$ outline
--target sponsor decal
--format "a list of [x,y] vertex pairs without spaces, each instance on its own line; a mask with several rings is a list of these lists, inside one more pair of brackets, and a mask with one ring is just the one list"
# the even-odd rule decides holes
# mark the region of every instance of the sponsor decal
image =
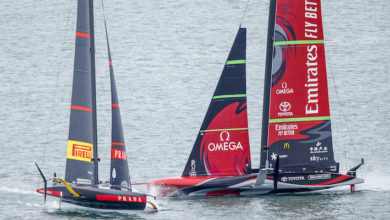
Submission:
[[91,159],[93,158],[93,145],[90,143],[82,142],[78,141],[68,140],[68,145],[67,158],[70,159],[78,160],[83,161],[90,162],[92,163]]
[[283,159],[288,157],[288,155],[286,154],[282,154],[284,155],[279,155],[279,158]]
[[115,180],[116,176],[116,169],[114,167],[112,170],[112,178],[114,178]]
[[311,154],[324,153],[328,153],[328,149],[327,146],[322,146],[322,143],[321,142],[317,142],[315,147],[310,147],[310,152]]
[[77,184],[87,185],[91,185],[92,182],[90,181],[92,180],[86,179],[77,178],[76,181]]
[[[271,155],[271,159],[275,161],[276,161],[278,155],[277,154],[273,152]],[[284,155],[279,155],[280,160],[281,159],[288,158],[288,155],[286,154],[282,154]]]
[[307,68],[307,82],[304,86],[306,87],[307,91],[307,103],[305,106],[305,111],[306,115],[313,114],[318,114],[319,112],[318,97],[319,97],[318,90],[319,85],[318,82],[318,64],[317,60],[318,56],[317,51],[318,50],[317,45],[310,45],[308,46],[307,47],[307,60],[306,64]]
[[122,181],[121,184],[122,187],[128,187],[129,185],[127,181]]
[[291,177],[282,177],[281,180],[282,182],[293,181],[298,181],[305,180],[305,177],[303,176],[293,176]]
[[191,176],[196,176],[197,175],[196,168],[196,161],[195,160],[191,160],[191,172],[188,174]]
[[230,140],[230,135],[228,131],[222,131],[220,134],[220,141],[224,141],[224,138],[223,138],[225,135],[225,140],[228,141]]
[[330,166],[330,171],[332,172],[336,172],[337,170],[337,166]]
[[282,102],[281,104],[280,102],[279,108],[281,111],[286,112],[290,110],[291,108],[291,104],[288,102]]
[[334,183],[337,183],[350,177],[347,175],[342,175],[338,177],[328,181],[314,184],[309,184],[312,185],[330,185]]
[[288,86],[286,82],[284,82],[282,83],[282,87],[281,89],[277,89],[276,92],[277,95],[284,94],[293,94],[294,92],[295,91],[291,88],[288,88]]
[[141,197],[137,197],[123,196],[118,196],[118,201],[131,202],[142,202]]
[[297,124],[276,124],[275,128],[276,132],[277,130],[278,136],[290,136],[295,135],[295,130],[299,129]]
[[314,162],[318,162],[317,163],[321,161],[325,161],[326,160],[327,162],[328,158],[329,157],[321,157],[313,155],[314,156],[310,156],[310,161]]
[[[200,130],[200,134],[205,133],[201,137],[200,145],[194,146],[196,148],[200,147],[199,154],[194,152],[191,155],[186,168],[188,175],[191,173],[191,161],[193,158],[196,162],[196,175],[227,175],[238,176],[250,172],[250,153],[248,131],[246,103],[247,102],[235,101],[219,111],[204,130]],[[244,166],[248,163],[249,167]]]
[[289,111],[291,108],[291,104],[288,102],[284,101],[279,104],[279,110],[282,112],[278,112],[278,116],[280,117],[287,116],[293,116],[293,113]]
[[[307,48],[307,60],[306,64],[307,68],[307,83],[304,85],[307,89],[307,103],[305,106],[305,111],[306,115],[313,114],[319,114],[319,106],[318,101],[319,93],[318,73],[319,75],[318,68],[318,64],[317,60],[318,56],[318,45],[311,45],[307,45],[306,50]],[[305,0],[305,37],[312,40],[318,39],[318,29],[317,25],[318,11],[318,3],[312,0]]]
[[116,159],[123,160],[127,160],[127,158],[126,151],[115,149],[111,149],[111,158]]
[[277,154],[274,153],[274,151],[271,155],[271,159],[274,160],[278,159],[277,158]]
[[243,148],[240,141],[236,142],[231,142],[230,139],[230,133],[227,131],[222,131],[220,134],[220,141],[222,142],[216,143],[209,143],[208,146],[208,150],[211,151],[230,151],[243,150]]
[[283,149],[290,149],[290,146],[288,142],[284,143]]
[[318,180],[325,179],[329,179],[331,178],[331,174],[327,173],[323,174],[318,174],[308,175],[308,180]]
[[318,15],[317,16],[318,8],[318,3],[313,0],[306,0],[305,3],[305,37],[307,38],[314,39],[318,39],[318,37],[317,32],[318,34],[317,24],[311,22],[316,22]]
[[129,196],[125,196],[107,195],[96,195],[97,200],[101,201],[102,200],[107,201],[111,201],[128,202],[138,202],[145,203],[146,201],[146,197],[141,197]]

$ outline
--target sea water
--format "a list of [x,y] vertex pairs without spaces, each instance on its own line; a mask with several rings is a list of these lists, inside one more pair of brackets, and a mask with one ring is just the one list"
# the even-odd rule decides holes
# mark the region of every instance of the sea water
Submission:
[[[76,0],[41,1],[21,0],[1,0],[0,5],[0,93],[0,157],[0,219],[82,219],[87,218],[204,219],[208,218],[225,219],[390,219],[389,135],[390,83],[389,71],[390,7],[386,0],[350,1],[329,0],[322,3],[335,159],[341,163],[341,172],[345,172],[365,157],[366,164],[358,171],[358,176],[364,178],[366,182],[356,186],[357,192],[350,193],[348,186],[314,193],[270,196],[179,199],[158,199],[160,211],[156,213],[137,211],[106,211],[82,208],[65,204],[59,210],[57,198],[49,198],[45,206],[42,195],[36,194],[35,189],[42,186],[42,181],[33,163],[35,159],[49,178],[55,171],[58,176],[64,176],[73,68],[76,10]],[[249,130],[251,145],[252,167],[258,167],[259,161],[264,70],[269,1],[250,1],[244,17],[246,1],[242,0],[173,0],[162,1],[152,0],[105,0],[105,9],[118,92],[132,182],[144,182],[148,180],[181,175],[242,18],[242,26],[247,28],[247,73]],[[97,66],[99,155],[101,159],[99,175],[101,180],[109,178],[110,121],[110,90],[101,1],[95,1],[96,60]]]

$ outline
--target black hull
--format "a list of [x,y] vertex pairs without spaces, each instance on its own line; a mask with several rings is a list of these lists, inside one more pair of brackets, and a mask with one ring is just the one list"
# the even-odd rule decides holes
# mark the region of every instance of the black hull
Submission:
[[99,202],[86,200],[74,199],[63,199],[60,201],[65,202],[71,204],[89,208],[102,209],[124,210],[144,210],[145,208],[145,204],[130,204],[132,205],[126,204],[122,204],[118,202]]
[[[78,197],[70,192],[68,190],[63,184],[59,184],[52,187],[47,187],[47,195],[48,195],[60,198],[64,202],[80,206],[99,209],[131,210],[144,210],[146,206],[147,199],[145,194],[136,192],[115,190],[103,188],[95,188],[84,186],[72,186],[72,189],[80,196]],[[37,193],[44,193],[44,189],[37,189]]]
[[277,188],[275,192],[274,187],[274,177],[268,174],[263,184],[256,186],[257,173],[247,175],[242,176],[224,177],[209,176],[207,177],[183,177],[157,180],[149,182],[148,185],[149,193],[159,196],[168,196],[172,197],[183,196],[214,196],[237,195],[245,195],[249,196],[256,195],[263,195],[277,193],[291,193],[304,192],[328,189],[339,186],[345,186],[363,183],[364,180],[348,175],[333,173],[283,173],[278,175],[277,182]]

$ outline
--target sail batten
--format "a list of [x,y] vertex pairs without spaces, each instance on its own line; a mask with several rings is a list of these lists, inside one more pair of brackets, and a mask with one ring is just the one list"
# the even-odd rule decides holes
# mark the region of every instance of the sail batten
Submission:
[[219,131],[228,131],[243,130],[248,130],[248,128],[222,128],[224,129],[220,129],[206,130],[201,130],[200,133],[208,132]]
[[324,44],[324,40],[297,40],[293,41],[276,41],[274,42],[274,46],[292,45],[305,44]]
[[89,33],[77,32],[76,31],[76,36],[79,37],[81,37],[90,38],[90,34]]
[[226,62],[226,65],[243,64],[247,63],[246,62],[246,60],[229,60]]
[[212,100],[213,99],[217,99],[228,98],[245,98],[246,96],[246,94],[234,94],[230,95],[223,95],[213,96]]
[[85,111],[92,112],[92,108],[80,106],[75,105],[71,105],[71,109],[73,109]]
[[321,116],[317,117],[310,117],[294,118],[288,118],[274,119],[270,119],[269,122],[270,123],[288,122],[292,122],[309,121],[317,121],[330,120],[330,116]]

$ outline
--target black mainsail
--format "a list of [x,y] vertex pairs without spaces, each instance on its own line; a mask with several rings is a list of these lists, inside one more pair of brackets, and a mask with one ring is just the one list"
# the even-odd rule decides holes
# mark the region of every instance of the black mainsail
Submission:
[[97,156],[96,118],[95,83],[94,51],[93,32],[93,13],[92,9],[93,5],[92,0],[85,0],[83,1],[78,1],[75,52],[73,82],[70,119],[67,156],[65,178],[66,181],[71,183],[96,184],[98,179],[97,172],[97,160],[94,160]]
[[184,170],[182,176],[234,176],[243,175],[251,172],[251,164],[248,130],[246,96],[246,29],[240,27],[237,34],[212,99],[191,153]]

